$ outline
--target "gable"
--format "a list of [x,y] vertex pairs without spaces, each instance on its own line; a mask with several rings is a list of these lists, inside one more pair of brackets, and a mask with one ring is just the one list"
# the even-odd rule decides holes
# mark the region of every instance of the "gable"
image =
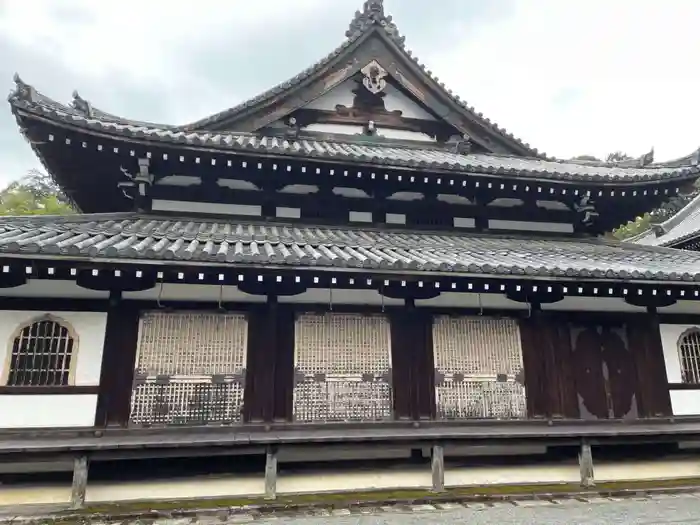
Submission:
[[[189,131],[221,131],[260,132],[265,129],[285,128],[285,123],[293,113],[303,108],[307,110],[331,110],[334,99],[348,108],[351,84],[373,63],[378,64],[386,75],[385,99],[402,107],[402,117],[430,115],[434,121],[442,123],[446,129],[450,127],[459,135],[467,137],[480,151],[531,157],[542,155],[528,145],[520,141],[479,114],[438,82],[403,46],[403,41],[390,17],[384,15],[382,2],[365,2],[364,11],[358,12],[347,34],[348,40],[320,62],[288,81],[236,107],[224,111],[183,128]],[[443,140],[447,132],[443,131],[437,141]]]
[[291,112],[284,117],[259,130],[262,133],[277,133],[281,131],[293,135],[313,133],[328,135],[362,135],[409,141],[440,143],[446,142],[452,137],[461,135],[460,130],[446,122],[428,108],[424,103],[408,92],[374,60],[368,65],[382,75],[377,85],[373,85],[370,77],[362,73],[367,67],[307,104]]

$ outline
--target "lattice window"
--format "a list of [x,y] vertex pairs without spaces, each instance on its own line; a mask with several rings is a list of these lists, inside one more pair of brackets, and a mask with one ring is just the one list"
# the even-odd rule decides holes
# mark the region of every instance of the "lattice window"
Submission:
[[677,344],[678,348],[681,371],[682,382],[689,384],[700,384],[700,329],[696,328],[692,328],[682,334],[679,339]]
[[72,329],[64,322],[50,316],[46,316],[20,328],[12,339],[8,365],[7,386],[66,386],[72,383],[72,368],[75,364],[75,353],[77,346],[77,338]]
[[391,339],[389,323],[384,316],[374,316],[330,313],[323,315],[306,314],[297,317],[295,333],[295,363],[294,416],[296,421],[373,421],[391,418],[392,396],[390,380],[391,371]]
[[444,418],[520,418],[526,416],[525,389],[519,380],[522,374],[522,352],[518,325],[515,320],[483,317],[451,317],[444,316],[433,319],[433,342],[436,373],[436,399],[438,416]]
[[141,317],[138,354],[131,406],[131,422],[140,425],[202,424],[228,424],[240,421],[243,399],[247,346],[247,319],[243,314],[234,313],[147,312]]

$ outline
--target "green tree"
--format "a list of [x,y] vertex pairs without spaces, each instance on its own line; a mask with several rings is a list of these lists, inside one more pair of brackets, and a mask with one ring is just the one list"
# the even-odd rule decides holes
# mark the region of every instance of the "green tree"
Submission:
[[0,215],[10,216],[23,215],[65,215],[75,213],[60,189],[49,176],[37,170],[32,170],[22,178],[11,183],[0,192]]

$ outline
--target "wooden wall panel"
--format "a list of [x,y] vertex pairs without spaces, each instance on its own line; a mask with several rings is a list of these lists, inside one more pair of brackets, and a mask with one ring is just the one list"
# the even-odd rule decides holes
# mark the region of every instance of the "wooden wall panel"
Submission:
[[130,411],[130,404],[137,349],[140,312],[135,303],[121,301],[119,295],[115,294],[110,300],[108,311],[101,367],[100,388],[97,404],[95,426],[117,426],[126,427],[129,421]]
[[659,320],[656,314],[638,315],[627,324],[627,334],[631,353],[635,357],[638,387],[638,404],[640,417],[667,417],[672,415],[672,411],[667,377],[659,328]]
[[255,306],[249,313],[247,366],[244,398],[243,421],[250,422],[292,421],[292,415],[294,333],[294,313],[288,306],[279,304],[275,296],[271,296],[265,304]]
[[579,413],[572,361],[572,352],[569,326],[559,320],[549,318],[545,313],[534,311],[531,317],[520,321],[520,326],[528,416],[534,418],[579,418]]
[[432,340],[432,317],[429,313],[418,310],[409,303],[405,309],[396,312],[390,317],[392,344],[392,377],[394,409],[394,418],[399,419],[431,419],[435,417],[435,379]]

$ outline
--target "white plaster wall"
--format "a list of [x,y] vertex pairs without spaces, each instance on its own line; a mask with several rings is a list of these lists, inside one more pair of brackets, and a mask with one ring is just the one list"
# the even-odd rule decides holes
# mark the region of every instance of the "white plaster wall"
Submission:
[[[681,368],[677,344],[679,337],[687,330],[695,325],[675,324],[660,324],[660,333],[666,370],[669,383],[678,383],[682,382]],[[700,415],[700,390],[671,390],[670,393],[673,415]]]
[[[61,280],[31,279],[24,285],[13,288],[0,289],[0,297],[52,298],[91,299],[107,299],[109,296],[109,292],[92,290],[78,286],[75,281]],[[4,317],[4,314],[0,314],[0,318]]]
[[384,100],[387,111],[394,111],[398,110],[402,112],[402,116],[406,118],[413,118],[427,120],[436,120],[433,116],[413,100],[400,91],[392,85],[387,85],[384,91],[386,94]]
[[[621,298],[601,297],[573,297],[569,296],[556,303],[542,305],[542,310],[561,311],[578,311],[601,312],[616,312],[645,313],[647,308],[631,305]],[[602,294],[606,289],[603,284],[600,289]],[[577,284],[571,283],[572,289]]]
[[342,105],[348,107],[352,107],[354,100],[354,94],[352,91],[357,84],[351,80],[346,80],[328,92],[317,98],[305,106],[306,109],[313,109],[335,111],[337,105]]
[[523,310],[528,308],[526,304],[510,300],[505,295],[499,294],[485,294],[465,293],[447,292],[443,291],[439,296],[431,299],[415,300],[416,307],[443,307],[466,308],[483,308],[487,314],[486,310],[491,309],[504,309]]
[[[102,355],[107,317],[106,312],[53,312],[31,311],[6,311],[0,314],[0,377],[4,377],[13,336],[18,327],[47,313],[68,323],[74,330],[78,338],[74,382],[76,386],[99,386]],[[84,395],[0,395],[0,428],[49,427],[67,427],[92,426],[94,422],[97,395]]]

